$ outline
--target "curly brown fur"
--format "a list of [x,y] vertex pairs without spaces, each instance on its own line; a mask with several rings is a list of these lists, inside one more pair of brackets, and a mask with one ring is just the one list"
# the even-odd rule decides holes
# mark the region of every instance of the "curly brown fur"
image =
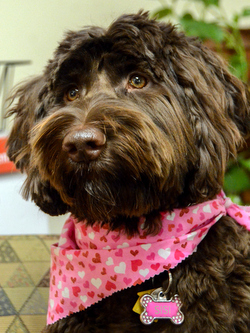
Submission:
[[[212,198],[221,191],[226,164],[230,156],[234,156],[250,130],[250,95],[245,85],[229,73],[224,62],[194,38],[187,37],[171,25],[150,20],[145,12],[134,15],[123,15],[106,30],[94,26],[77,32],[69,32],[46,67],[44,73],[19,87],[13,97],[19,99],[9,113],[15,115],[14,125],[9,138],[9,157],[28,175],[23,190],[25,198],[31,197],[42,210],[52,215],[58,215],[70,211],[80,220],[86,219],[91,226],[96,221],[109,224],[110,230],[125,228],[128,235],[136,234],[139,217],[145,215],[147,233],[156,233],[160,226],[159,212],[203,202]],[[138,316],[131,311],[138,291],[152,288],[151,281],[113,295],[88,309],[61,320],[47,328],[46,332],[191,332],[221,333],[250,332],[250,234],[230,218],[224,217],[213,227],[200,245],[197,252],[173,270],[174,287],[183,301],[184,323],[177,327],[163,319],[149,327],[141,324]],[[66,136],[87,127],[93,129],[105,139],[97,158],[75,161],[64,148]],[[146,85],[139,89],[131,86],[130,81],[133,75],[142,76],[146,81]],[[167,284],[166,274],[161,274],[155,281],[156,287]],[[77,98],[71,101],[67,96],[71,88],[78,88]]]

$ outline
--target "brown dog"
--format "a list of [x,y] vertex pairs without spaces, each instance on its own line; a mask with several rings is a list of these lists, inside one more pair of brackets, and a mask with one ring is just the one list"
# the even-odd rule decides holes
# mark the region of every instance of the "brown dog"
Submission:
[[[58,48],[42,74],[19,87],[13,96],[19,100],[8,113],[16,115],[8,143],[8,155],[27,176],[23,191],[25,199],[30,197],[45,213],[57,215],[70,211],[85,228],[100,226],[111,232],[119,232],[129,240],[139,236],[142,216],[144,237],[157,237],[163,228],[164,220],[161,213],[184,209],[183,214],[188,212],[188,208],[214,199],[221,191],[226,164],[230,156],[234,156],[250,130],[250,95],[245,85],[229,73],[224,62],[194,38],[187,37],[175,29],[172,25],[150,20],[145,12],[134,15],[123,15],[106,30],[96,27],[87,28],[78,32],[69,32]],[[154,277],[116,293],[85,309],[81,307],[74,313],[48,326],[46,332],[114,332],[246,333],[250,331],[250,233],[229,216],[223,216],[208,232],[194,253],[179,264],[167,267]],[[177,326],[170,319],[160,319],[150,325],[144,325],[132,309],[137,299],[137,292],[160,287],[165,291],[169,285],[171,295],[178,293],[183,304],[181,310],[185,317],[184,322]],[[170,286],[167,269],[171,267],[173,280]],[[177,225],[171,224],[168,230],[177,229]]]

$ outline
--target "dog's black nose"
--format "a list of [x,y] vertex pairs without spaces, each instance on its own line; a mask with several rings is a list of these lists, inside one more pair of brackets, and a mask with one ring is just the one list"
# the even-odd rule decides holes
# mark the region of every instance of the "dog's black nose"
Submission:
[[63,141],[62,148],[68,155],[70,159],[76,162],[90,161],[98,158],[105,145],[106,141],[106,137],[104,133],[103,133],[98,129],[91,126],[87,126],[82,129],[74,130],[67,134]]

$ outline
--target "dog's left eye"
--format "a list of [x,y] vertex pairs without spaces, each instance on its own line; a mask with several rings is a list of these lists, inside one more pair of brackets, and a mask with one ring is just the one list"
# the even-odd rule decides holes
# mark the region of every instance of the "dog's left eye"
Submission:
[[66,93],[66,97],[68,101],[73,101],[79,97],[79,90],[76,88],[72,88]]
[[146,86],[147,83],[147,79],[141,75],[136,75],[138,74],[131,76],[129,80],[129,84],[130,88],[141,89]]

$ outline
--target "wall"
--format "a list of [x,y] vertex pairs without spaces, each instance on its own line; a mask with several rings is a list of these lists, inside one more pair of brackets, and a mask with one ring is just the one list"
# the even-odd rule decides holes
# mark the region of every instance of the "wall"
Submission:
[[[0,56],[0,60],[31,60],[32,64],[28,66],[24,66],[16,68],[14,79],[14,84],[30,76],[39,74],[57,46],[57,42],[61,39],[64,31],[69,29],[74,30],[80,29],[83,25],[96,25],[107,26],[119,15],[123,13],[136,12],[140,9],[153,10],[160,7],[160,2],[155,0],[36,0],[0,0],[0,39],[1,43]],[[25,202],[18,193],[25,176],[18,174],[12,175],[0,176],[0,234],[56,233],[60,232],[64,218],[50,218],[38,210],[33,203]],[[230,16],[232,12],[238,11],[242,8],[250,5],[249,0],[241,0],[240,2],[233,0],[224,0],[225,10],[226,14]],[[250,22],[245,20],[244,25]]]
[[[32,60],[32,65],[17,68],[15,75],[15,82],[18,82],[28,76],[40,73],[47,61],[51,56],[59,40],[61,40],[64,31],[69,29],[76,30],[85,25],[96,25],[107,26],[119,15],[123,13],[136,12],[140,9],[151,10],[160,7],[160,1],[154,0],[41,0],[0,0],[1,9],[0,12],[0,38],[1,42],[0,57],[1,60]],[[250,5],[250,0],[245,0],[238,1],[232,0],[224,0],[225,13],[228,15]]]

